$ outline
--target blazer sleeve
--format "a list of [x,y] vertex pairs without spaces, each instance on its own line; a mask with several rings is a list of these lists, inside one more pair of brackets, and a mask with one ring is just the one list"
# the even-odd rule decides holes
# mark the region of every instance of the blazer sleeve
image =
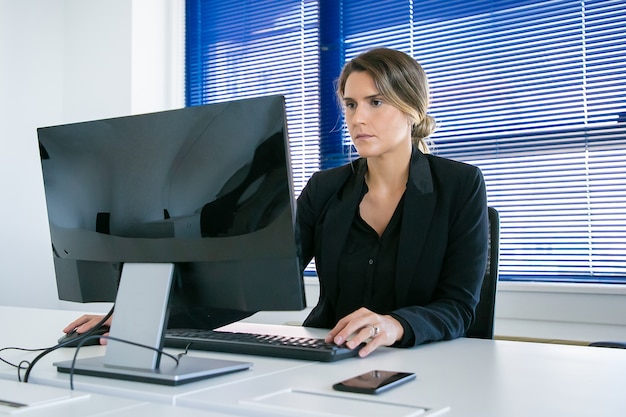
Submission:
[[326,274],[319,275],[320,269],[324,264],[328,270],[328,262],[326,261],[323,248],[328,249],[329,240],[336,236],[328,236],[324,238],[323,228],[329,207],[336,203],[339,194],[353,171],[351,165],[316,172],[312,176],[298,198],[297,203],[297,219],[299,239],[301,251],[301,265],[305,268],[314,257],[320,282],[318,302],[304,322],[304,326],[329,328],[334,326],[334,307],[331,299],[328,295],[327,285],[323,285],[321,277]]
[[[442,181],[437,194],[436,220],[437,230],[431,230],[427,244],[417,271],[417,280],[433,280],[434,286],[430,302],[423,304],[411,304],[411,297],[418,298],[419,294],[409,294],[407,306],[396,309],[392,314],[401,321],[407,334],[396,346],[412,346],[433,341],[451,339],[463,336],[474,318],[474,311],[479,299],[480,290],[486,267],[488,236],[487,200],[484,179],[479,169],[465,164],[464,174],[451,181],[449,177]],[[437,249],[436,241],[444,250]]]
[[314,255],[314,234],[316,213],[314,197],[318,174],[316,172],[308,181],[297,200],[297,209],[296,214],[298,239],[300,246],[301,265],[304,269],[310,262]]
[[331,200],[339,191],[349,176],[352,171],[348,166],[344,166],[321,171],[315,172],[308,181],[297,200],[297,206],[296,217],[298,228],[298,236],[301,248],[301,265],[305,268],[313,258],[320,255],[319,250],[321,246],[321,238],[315,234],[317,230],[322,222]]

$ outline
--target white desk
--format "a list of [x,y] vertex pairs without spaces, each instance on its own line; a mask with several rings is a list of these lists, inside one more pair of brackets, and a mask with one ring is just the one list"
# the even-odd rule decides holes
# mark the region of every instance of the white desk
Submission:
[[[253,362],[253,367],[249,370],[232,373],[189,384],[174,387],[78,375],[74,375],[74,386],[76,390],[133,399],[136,400],[175,405],[178,396],[249,379],[254,379],[267,374],[274,374],[288,369],[312,366],[313,362],[260,357],[246,357],[231,354],[193,351],[189,355]],[[0,306],[0,348],[10,346],[30,348],[51,347],[62,334],[62,329],[69,323],[84,313],[69,311],[45,310]],[[69,375],[57,372],[53,362],[71,360],[75,352],[74,348],[61,348],[51,353],[39,361],[34,367],[29,378],[29,382],[64,388],[69,388]],[[16,364],[23,360],[33,360],[38,353],[16,351],[12,350],[0,352],[0,356]],[[80,349],[78,358],[104,356],[105,346],[88,346]],[[17,380],[17,370],[0,361],[0,378],[4,379]],[[261,329],[269,330],[282,327],[283,332],[300,332],[305,330],[299,327],[277,326],[261,326]],[[172,353],[181,351],[169,349]]]
[[[167,387],[78,376],[75,383],[78,390],[141,401],[172,404],[183,407],[226,413],[261,416],[278,415],[322,415],[324,403],[316,395],[341,397],[334,412],[338,412],[349,398],[407,406],[440,407],[451,406],[445,417],[590,416],[623,416],[626,405],[623,390],[626,385],[626,350],[536,343],[469,339],[458,339],[407,349],[381,348],[365,359],[355,358],[328,364],[245,356],[245,360],[254,362],[254,369],[178,387]],[[62,327],[78,313],[0,307],[0,346],[19,345],[28,347],[56,340]],[[417,379],[378,396],[340,393],[331,390],[332,383],[373,369],[412,371],[417,374]],[[48,385],[67,387],[68,375],[58,374],[52,365],[53,361],[70,359],[72,349],[54,352],[54,357],[40,361],[31,375],[32,382]],[[230,327],[283,333],[323,335],[324,331],[303,329],[297,327],[256,325],[251,323],[238,323]],[[0,363],[0,378],[15,378],[15,370]],[[242,360],[243,356],[198,352],[194,354]],[[101,354],[103,347],[88,347],[84,353]],[[12,358],[32,359],[33,354],[11,354]],[[281,407],[269,404],[277,397]]]
[[[376,399],[392,403],[431,407],[450,406],[450,411],[444,416],[485,417],[624,416],[626,408],[626,399],[623,391],[626,384],[626,354],[625,350],[518,342],[469,339],[459,339],[415,348],[377,351],[367,359],[348,360],[339,364],[317,364],[311,367],[283,372],[279,375],[262,377],[254,381],[243,381],[237,385],[237,391],[222,387],[206,392],[186,395],[178,399],[178,404],[193,407],[202,407],[210,404],[214,409],[233,410],[251,406],[252,400],[287,390],[332,394],[331,383],[374,369],[409,371],[416,373],[417,379],[380,395]],[[369,398],[358,394],[351,394],[356,398]],[[246,404],[239,403],[243,399],[247,400]]]

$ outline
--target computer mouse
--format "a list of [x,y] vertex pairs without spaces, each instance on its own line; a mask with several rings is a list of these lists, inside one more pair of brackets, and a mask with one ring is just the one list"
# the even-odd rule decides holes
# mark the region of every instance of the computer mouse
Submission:
[[100,340],[99,336],[109,332],[109,326],[101,326],[101,327],[93,331],[89,335],[89,337],[85,336],[87,333],[80,334],[75,330],[71,331],[71,332],[64,335],[58,339],[57,343],[63,347],[76,347],[84,340],[83,336],[88,338],[82,342],[81,346],[100,345]]

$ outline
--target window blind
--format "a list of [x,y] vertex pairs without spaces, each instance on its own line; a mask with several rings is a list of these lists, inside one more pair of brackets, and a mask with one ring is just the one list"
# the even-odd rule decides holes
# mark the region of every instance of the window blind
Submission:
[[280,94],[285,95],[290,142],[290,149],[295,190],[298,194],[312,173],[319,169],[319,91],[318,6],[315,1],[274,0],[268,8],[268,2],[203,0],[186,0],[186,105],[190,106],[265,95]]
[[431,113],[441,125],[433,137],[436,154],[478,165],[486,176],[489,204],[498,209],[501,216],[501,248],[500,271],[502,279],[599,282],[626,282],[626,120],[626,9],[625,0],[462,0],[435,1],[387,0],[297,1],[239,2],[187,0],[187,105],[272,93],[286,94],[296,185],[298,192],[313,171],[342,164],[355,157],[346,131],[337,133],[340,119],[332,89],[343,62],[376,45],[401,49],[418,59],[429,75],[432,93]]
[[387,2],[343,0],[344,34],[346,59],[374,46],[394,47],[411,54],[422,64],[429,75],[432,93],[431,113],[441,125],[433,137],[436,154],[474,164],[482,168],[487,184],[489,204],[498,209],[501,216],[501,247],[500,274],[503,279],[600,282],[626,282],[626,124],[626,7],[624,1],[580,0],[520,1],[393,1]]

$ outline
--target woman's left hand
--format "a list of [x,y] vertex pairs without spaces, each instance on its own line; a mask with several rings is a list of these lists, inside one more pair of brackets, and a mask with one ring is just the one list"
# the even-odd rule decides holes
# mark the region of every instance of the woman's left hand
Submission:
[[325,339],[327,343],[333,342],[338,345],[344,344],[352,350],[364,342],[367,343],[359,350],[359,356],[364,357],[368,355],[380,346],[390,346],[403,337],[404,330],[400,322],[391,316],[387,315],[379,315],[365,308],[361,308],[356,311],[342,318],[326,337]]

